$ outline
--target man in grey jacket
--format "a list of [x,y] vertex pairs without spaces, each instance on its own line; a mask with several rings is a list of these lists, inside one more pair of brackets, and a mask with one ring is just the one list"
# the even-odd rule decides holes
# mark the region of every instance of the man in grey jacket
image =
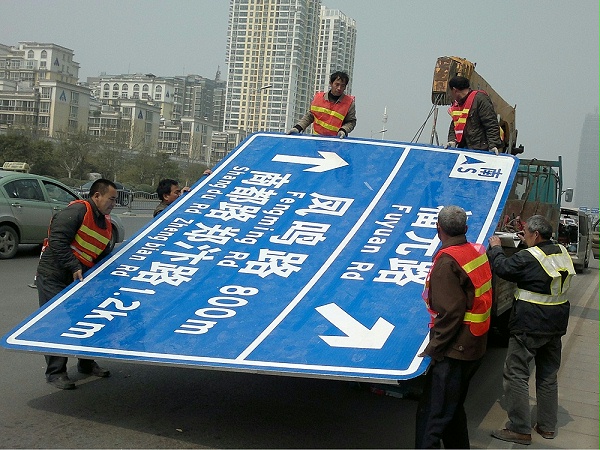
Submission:
[[494,431],[491,436],[502,440],[527,445],[531,443],[531,420],[529,386],[532,362],[535,366],[537,410],[534,430],[545,439],[554,439],[556,430],[558,407],[558,384],[557,379],[561,358],[561,337],[567,332],[570,304],[566,294],[572,277],[575,273],[571,258],[563,246],[552,242],[552,225],[544,216],[534,215],[527,220],[522,238],[527,247],[509,257],[505,256],[498,236],[493,236],[489,239],[490,247],[488,255],[494,273],[502,278],[516,283],[515,300],[510,313],[509,326],[510,336],[504,370],[504,385],[508,422],[505,428]]

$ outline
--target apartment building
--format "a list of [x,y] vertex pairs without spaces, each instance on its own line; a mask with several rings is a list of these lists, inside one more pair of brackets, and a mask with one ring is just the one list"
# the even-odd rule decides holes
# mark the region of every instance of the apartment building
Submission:
[[283,131],[291,127],[308,108],[314,95],[321,4],[320,0],[230,0],[226,58],[228,66],[225,102],[224,131],[237,130],[252,132],[259,130]]
[[41,136],[55,137],[58,132],[86,130],[90,99],[90,90],[77,84],[79,63],[73,61],[74,51],[55,44],[31,42],[20,42],[17,47],[0,44],[0,132],[10,129],[31,129]]
[[117,104],[104,104],[97,100],[93,101],[90,109],[87,126],[87,132],[91,135],[101,138],[105,141],[136,151],[154,150],[157,146],[159,136],[160,110],[159,106],[140,99],[119,99]]
[[211,158],[204,154],[210,146],[210,139],[212,132],[218,130],[223,116],[222,104],[225,91],[225,83],[219,79],[219,71],[214,80],[196,75],[161,77],[149,74],[103,75],[99,77],[88,78],[88,84],[95,98],[103,104],[120,109],[131,100],[146,102],[159,108],[156,147],[158,151],[177,157],[207,160]]
[[351,94],[352,88],[353,71],[355,58],[357,33],[356,21],[349,17],[339,10],[330,9],[325,6],[321,6],[319,38],[318,41],[318,55],[314,92],[329,90],[329,78],[331,74],[337,71],[343,71],[349,74],[350,80],[345,93]]

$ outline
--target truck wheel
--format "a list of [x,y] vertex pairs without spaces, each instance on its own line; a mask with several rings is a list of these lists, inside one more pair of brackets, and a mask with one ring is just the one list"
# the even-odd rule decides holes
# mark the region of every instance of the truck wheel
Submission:
[[18,250],[19,238],[17,233],[14,228],[8,225],[0,226],[0,259],[9,259],[14,257]]

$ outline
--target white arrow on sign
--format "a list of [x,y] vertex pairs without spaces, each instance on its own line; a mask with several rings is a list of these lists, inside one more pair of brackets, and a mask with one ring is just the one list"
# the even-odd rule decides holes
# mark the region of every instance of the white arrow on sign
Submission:
[[316,310],[334,325],[347,335],[345,336],[318,336],[332,347],[360,348],[381,349],[395,327],[384,319],[380,317],[372,328],[369,329],[355,319],[334,303],[330,303],[316,308]]
[[282,155],[278,154],[273,157],[272,161],[279,162],[285,162],[289,163],[313,165],[314,166],[303,170],[305,171],[318,172],[323,172],[339,168],[350,164],[333,152],[318,151],[322,158],[316,157],[307,157],[288,155]]

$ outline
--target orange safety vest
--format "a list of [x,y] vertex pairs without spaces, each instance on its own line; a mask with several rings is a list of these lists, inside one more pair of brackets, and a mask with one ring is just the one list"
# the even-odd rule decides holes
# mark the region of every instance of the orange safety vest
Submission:
[[461,267],[467,274],[475,288],[474,302],[472,308],[465,313],[463,323],[468,324],[472,334],[476,336],[482,336],[489,330],[492,300],[492,277],[491,268],[484,247],[479,244],[466,243],[461,245],[447,247],[439,250],[434,259],[433,264],[426,279],[423,295],[428,310],[431,316],[430,329],[433,325],[437,312],[432,309],[429,303],[429,279],[437,260],[442,254],[446,254],[452,257]]
[[112,224],[107,214],[106,219],[106,229],[99,228],[94,219],[94,213],[90,204],[86,201],[81,200],[77,200],[70,203],[82,203],[86,205],[86,212],[83,221],[70,245],[72,251],[74,255],[81,263],[87,267],[92,267],[95,261],[98,257],[105,249],[110,241],[112,233]]
[[344,95],[336,102],[332,103],[326,98],[327,94],[323,92],[318,92],[315,96],[311,104],[310,110],[314,117],[313,128],[313,134],[329,136],[335,136],[341,127],[346,116],[355,97],[348,95]]
[[468,95],[466,100],[462,106],[459,105],[457,101],[454,101],[452,105],[448,110],[448,112],[452,118],[454,124],[454,128],[456,140],[457,144],[461,142],[463,137],[465,127],[469,112],[472,106],[475,96],[479,92],[481,92],[487,95],[485,91],[478,91],[472,90]]

